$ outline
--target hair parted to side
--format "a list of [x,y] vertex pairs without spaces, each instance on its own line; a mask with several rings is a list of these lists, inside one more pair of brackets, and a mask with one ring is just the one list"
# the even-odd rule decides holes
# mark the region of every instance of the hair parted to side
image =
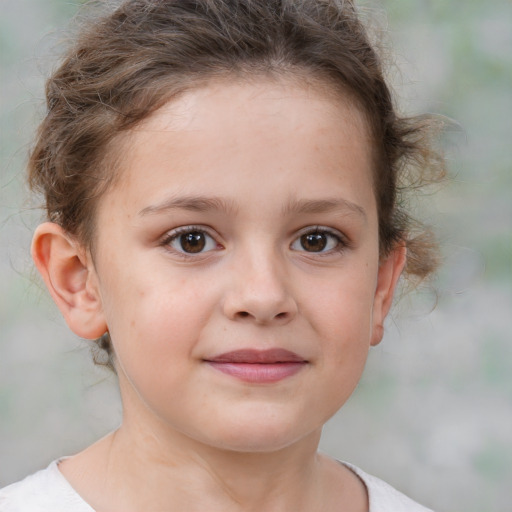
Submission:
[[[405,243],[408,250],[406,276],[423,279],[435,269],[437,262],[437,247],[428,229],[410,216],[405,207],[408,190],[441,178],[444,173],[444,161],[431,145],[431,135],[438,122],[429,116],[401,118],[396,111],[379,56],[372,46],[352,0],[126,0],[113,11],[90,22],[83,28],[46,86],[47,114],[41,124],[29,162],[29,182],[32,189],[44,193],[47,218],[57,223],[87,247],[93,245],[95,210],[101,197],[122,173],[118,138],[171,99],[183,92],[223,77],[286,76],[329,87],[355,102],[365,115],[374,147],[374,185],[379,217],[380,250],[383,256],[398,243]],[[101,347],[109,349],[108,340],[102,339]]]

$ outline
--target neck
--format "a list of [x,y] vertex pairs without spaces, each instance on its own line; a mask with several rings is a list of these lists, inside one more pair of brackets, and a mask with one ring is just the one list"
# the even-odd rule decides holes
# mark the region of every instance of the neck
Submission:
[[[155,500],[155,509],[176,510],[192,510],[191,503],[198,510],[246,511],[259,510],[310,510],[316,507],[303,507],[307,501],[318,506],[319,494],[319,459],[316,452],[321,432],[315,432],[299,442],[272,452],[260,453],[245,453],[211,447],[176,432],[151,432],[150,436],[135,425],[126,424],[113,435],[109,455],[109,464],[117,482],[132,481],[137,495],[129,498],[126,503],[145,503],[148,510],[153,508],[147,504]],[[143,486],[145,496],[140,495]]]
[[122,510],[126,512],[145,510],[247,512],[264,510],[285,511],[329,510],[323,505],[326,494],[326,460],[316,453],[320,432],[315,431],[305,439],[276,451],[265,453],[243,453],[213,448],[177,433],[141,430],[136,423],[124,422],[122,427],[75,457],[61,464],[61,471],[78,493],[96,510]]

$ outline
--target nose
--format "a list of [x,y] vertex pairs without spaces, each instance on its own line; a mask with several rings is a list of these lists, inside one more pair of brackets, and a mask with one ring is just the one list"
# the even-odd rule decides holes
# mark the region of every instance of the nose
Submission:
[[229,287],[225,294],[223,305],[224,313],[230,320],[251,322],[262,325],[269,324],[285,325],[296,316],[298,309],[296,301],[290,288],[290,280],[285,268],[285,264],[275,255],[265,255],[261,254],[254,254],[250,257],[241,257],[233,272]]

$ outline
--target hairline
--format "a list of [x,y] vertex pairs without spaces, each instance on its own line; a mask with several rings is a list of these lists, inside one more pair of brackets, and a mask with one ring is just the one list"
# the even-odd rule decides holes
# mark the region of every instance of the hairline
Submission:
[[177,101],[185,94],[206,88],[214,84],[233,83],[243,84],[280,82],[294,84],[305,91],[313,87],[316,93],[334,102],[343,102],[349,107],[349,111],[358,113],[362,121],[362,127],[368,133],[368,142],[371,153],[371,176],[376,200],[377,195],[375,174],[378,170],[376,159],[377,155],[376,139],[367,106],[352,88],[343,84],[324,70],[314,70],[304,66],[276,62],[272,65],[263,63],[258,65],[253,63],[242,64],[235,68],[192,73],[171,74],[149,83],[147,89],[152,92],[167,89],[158,100],[153,102],[145,115],[117,131],[102,149],[98,161],[98,176],[104,185],[98,187],[98,192],[95,197],[89,226],[79,242],[93,255],[97,238],[97,216],[98,206],[103,197],[112,187],[122,185],[123,166],[133,137],[139,127],[150,120],[160,109]]

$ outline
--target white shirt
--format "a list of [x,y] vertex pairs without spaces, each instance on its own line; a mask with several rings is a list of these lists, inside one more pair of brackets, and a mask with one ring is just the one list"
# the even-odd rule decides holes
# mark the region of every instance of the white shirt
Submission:
[[[88,505],[76,492],[58,469],[58,461],[54,461],[47,468],[27,477],[23,480],[6,487],[0,490],[0,512],[94,512],[93,508]],[[358,475],[367,487],[369,498],[369,512],[433,512],[418,504],[383,481],[364,472],[351,464],[343,463]]]

